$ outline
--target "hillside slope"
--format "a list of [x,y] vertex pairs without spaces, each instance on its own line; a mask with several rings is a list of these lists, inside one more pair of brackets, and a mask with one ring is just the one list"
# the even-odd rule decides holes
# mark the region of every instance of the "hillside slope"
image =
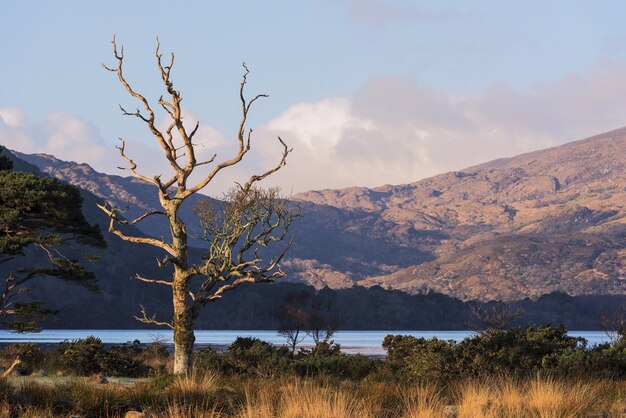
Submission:
[[[349,287],[355,284],[400,289],[413,293],[436,291],[464,299],[522,299],[560,290],[572,294],[623,294],[626,289],[626,129],[620,129],[587,139],[506,159],[497,160],[456,172],[450,172],[405,185],[313,191],[293,196],[306,215],[293,227],[296,241],[285,263],[291,280],[302,281],[316,286]],[[22,156],[42,170],[79,186],[88,188],[101,197],[130,203],[141,209],[155,207],[146,185],[127,178],[103,175],[78,164],[61,162],[46,156]],[[156,235],[158,226],[148,225],[144,232]]]

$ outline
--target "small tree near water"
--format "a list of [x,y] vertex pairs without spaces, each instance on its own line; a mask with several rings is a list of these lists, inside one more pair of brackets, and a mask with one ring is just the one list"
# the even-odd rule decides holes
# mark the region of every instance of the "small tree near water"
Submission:
[[[273,258],[266,260],[259,255],[260,248],[267,247],[286,238],[291,221],[297,216],[275,189],[266,190],[259,187],[258,183],[285,166],[287,157],[291,151],[281,139],[282,153],[276,166],[241,183],[225,195],[223,201],[205,200],[195,208],[204,230],[204,239],[208,241],[208,250],[201,260],[194,262],[189,257],[187,225],[179,216],[179,209],[186,199],[202,190],[225,169],[240,163],[251,148],[251,130],[247,129],[246,122],[252,106],[258,99],[268,96],[260,94],[249,100],[243,95],[249,72],[244,63],[244,73],[239,92],[242,113],[236,139],[237,147],[235,154],[218,162],[216,155],[204,161],[197,160],[194,139],[199,127],[199,122],[191,130],[184,126],[181,106],[182,96],[175,88],[171,76],[174,59],[173,52],[167,64],[163,63],[157,39],[156,58],[158,71],[166,93],[153,105],[126,80],[123,69],[124,57],[123,48],[119,50],[113,37],[113,52],[118,65],[104,68],[116,74],[127,92],[139,102],[143,110],[128,111],[121,107],[123,115],[135,117],[144,123],[162,150],[170,169],[169,176],[141,174],[131,156],[127,155],[124,140],[117,149],[128,165],[127,169],[134,177],[154,185],[162,209],[149,211],[133,220],[126,220],[119,209],[108,203],[99,206],[110,218],[109,231],[126,241],[156,247],[164,252],[164,257],[156,262],[160,268],[173,268],[164,277],[148,278],[138,274],[134,277],[140,281],[171,288],[174,314],[171,321],[156,319],[143,308],[138,320],[145,323],[170,327],[174,332],[174,374],[190,374],[192,367],[192,352],[195,339],[193,326],[201,308],[210,302],[217,301],[226,293],[245,283],[267,283],[285,275],[279,264],[290,244],[279,250]],[[120,226],[137,224],[148,217],[160,216],[169,226],[171,234],[167,239],[128,235]],[[157,128],[155,109],[162,110],[169,119],[166,129]],[[190,177],[206,166],[206,171],[197,182],[191,182]]]

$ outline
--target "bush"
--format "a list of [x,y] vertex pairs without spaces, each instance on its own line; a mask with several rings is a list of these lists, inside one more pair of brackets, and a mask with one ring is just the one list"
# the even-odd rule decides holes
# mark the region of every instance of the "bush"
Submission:
[[225,360],[224,361],[224,356],[218,353],[211,347],[207,347],[199,350],[194,353],[194,370],[204,372],[211,371],[224,372],[228,372],[228,366]]
[[330,376],[336,378],[358,380],[364,378],[372,372],[376,366],[376,362],[362,355],[347,355],[343,353],[337,353],[333,355],[307,355],[298,357],[292,364],[292,368],[298,376],[319,376],[317,375]]
[[0,354],[6,367],[9,367],[18,356],[21,360],[21,364],[17,368],[18,373],[23,375],[25,374],[29,374],[41,368],[44,361],[44,354],[37,344],[33,343],[20,343],[18,344],[12,344],[3,349]]
[[457,361],[455,357],[458,347],[454,341],[446,341],[435,338],[428,340],[421,338],[416,340],[415,345],[415,349],[408,357],[404,366],[409,375],[417,380],[443,380],[451,378],[458,374]]
[[107,350],[100,339],[91,336],[85,339],[81,339],[71,342],[66,342],[60,343],[58,348],[51,355],[52,361],[57,368],[67,373],[85,376],[101,373],[107,375],[114,376],[137,377],[146,376],[148,373],[148,367],[143,363],[132,358],[126,350],[122,349],[117,350],[115,349]]
[[[538,327],[518,327],[503,331],[492,330],[477,334],[458,343],[439,340],[435,338],[429,340],[407,336],[386,336],[382,346],[388,351],[387,366],[413,379],[419,380],[464,378],[503,374],[511,376],[528,376],[542,371],[570,375],[582,370],[585,366],[607,368],[601,362],[609,362],[611,358],[624,361],[618,354],[600,361],[601,356],[595,355],[597,359],[593,360],[582,339],[567,336],[565,327],[542,326]],[[579,366],[575,371],[577,362]]]
[[149,344],[142,350],[141,354],[141,358],[147,361],[164,362],[169,359],[169,352],[166,346],[162,342],[156,341]]
[[263,341],[257,338],[245,337],[239,337],[229,346],[224,356],[224,360],[228,367],[237,373],[246,374],[253,374],[261,376],[270,376],[288,369],[290,357],[290,353],[288,349],[283,347],[278,349],[271,344]]

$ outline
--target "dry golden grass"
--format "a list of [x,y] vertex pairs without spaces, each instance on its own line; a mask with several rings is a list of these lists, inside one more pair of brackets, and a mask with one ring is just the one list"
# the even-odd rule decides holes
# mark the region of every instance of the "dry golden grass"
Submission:
[[600,397],[601,388],[605,386],[602,382],[591,383],[577,382],[567,382],[550,378],[537,378],[521,383],[511,379],[503,378],[479,382],[466,382],[458,386],[457,391],[456,409],[458,418],[498,417],[509,418],[535,417],[540,418],[563,418],[583,416],[588,413],[592,413],[596,408],[602,405]]
[[245,401],[237,416],[241,418],[271,418],[275,417],[288,418],[329,418],[374,417],[364,401],[348,390],[334,387],[324,384],[319,384],[306,380],[286,383],[280,387],[264,386],[257,388],[256,392],[252,392],[249,387],[245,390]]
[[247,384],[244,390],[245,400],[237,416],[240,418],[270,418],[274,417],[276,412],[275,395],[273,388],[264,385],[255,388],[251,385]]
[[194,375],[190,377],[177,377],[167,390],[183,394],[194,393],[204,393],[213,392],[219,389],[218,380],[217,375],[210,373],[206,373],[201,375]]
[[503,418],[522,418],[526,416],[525,403],[525,395],[522,389],[520,391],[520,383],[511,379],[499,378],[496,383],[499,388],[499,394],[500,411]]
[[367,418],[371,417],[436,418],[452,417],[465,418],[520,418],[524,417],[553,418],[596,416],[621,416],[626,410],[626,382],[614,381],[569,381],[546,378],[537,378],[521,381],[503,377],[489,380],[460,382],[442,386],[433,384],[387,384],[383,382],[354,382],[317,379],[247,379],[209,375],[175,379],[165,390],[143,383],[130,388],[112,384],[98,385],[88,384],[83,381],[53,385],[33,382],[4,387],[4,401],[0,401],[0,416],[50,417],[71,415],[90,416],[123,417],[127,410],[142,410],[147,418],[225,417],[252,418]]
[[528,400],[528,409],[535,416],[542,418],[560,418],[581,416],[582,414],[591,410],[598,402],[598,386],[594,386],[588,383],[576,382],[568,383],[548,378],[541,379],[537,378],[527,383],[526,396]]
[[498,408],[496,402],[497,397],[492,382],[485,382],[472,381],[464,383],[459,386],[458,391],[456,407],[458,418],[494,418],[498,417]]
[[441,394],[441,389],[432,385],[424,384],[420,384],[403,390],[399,389],[401,392],[401,397],[404,411],[402,416],[405,418],[441,418],[444,414],[446,404]]
[[212,408],[205,405],[189,405],[169,404],[166,408],[159,410],[147,410],[143,412],[145,418],[222,418],[226,416],[223,414],[214,407]]

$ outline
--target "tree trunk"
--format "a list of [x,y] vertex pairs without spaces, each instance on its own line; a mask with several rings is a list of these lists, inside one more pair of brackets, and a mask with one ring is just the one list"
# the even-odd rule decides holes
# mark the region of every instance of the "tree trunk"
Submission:
[[187,297],[187,288],[186,284],[179,286],[174,286],[173,298],[174,314],[174,374],[190,376],[192,372],[193,362],[193,347],[195,340],[193,325],[192,308]]
[[178,218],[178,211],[179,203],[175,203],[169,209],[168,214],[172,236],[172,246],[177,254],[172,288],[173,294],[173,300],[174,316],[173,320],[174,332],[174,374],[190,376],[192,372],[193,362],[193,349],[195,338],[193,329],[194,319],[192,303],[189,297],[189,285],[187,235],[186,227]]

